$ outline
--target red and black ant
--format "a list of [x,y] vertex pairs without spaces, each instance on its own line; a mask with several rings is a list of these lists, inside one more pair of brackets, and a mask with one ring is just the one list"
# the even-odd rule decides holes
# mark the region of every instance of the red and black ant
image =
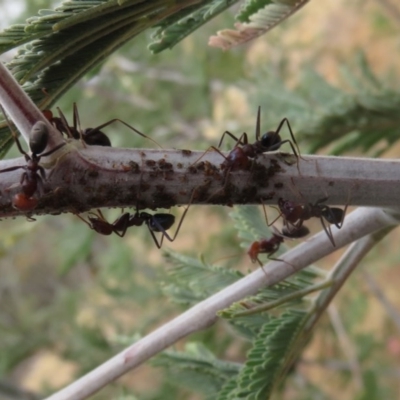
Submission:
[[73,126],[69,125],[64,115],[58,107],[57,107],[60,117],[54,117],[51,110],[43,110],[43,113],[48,120],[55,126],[57,130],[71,138],[84,140],[82,141],[89,146],[94,145],[111,147],[111,143],[107,135],[102,132],[101,129],[117,121],[119,121],[139,135],[150,140],[158,146],[161,147],[157,142],[139,131],[132,126],[121,120],[116,118],[108,121],[94,128],[87,128],[83,130],[80,127],[79,115],[76,103],[73,103]]
[[[183,213],[180,220],[176,232],[172,238],[166,231],[171,228],[175,221],[175,215],[164,213],[159,213],[151,214],[147,212],[141,212],[137,209],[134,214],[126,213],[123,214],[112,223],[109,223],[105,218],[99,209],[96,214],[91,212],[88,218],[89,222],[80,216],[76,215],[87,224],[90,228],[103,235],[110,235],[114,233],[121,237],[125,235],[128,228],[134,226],[147,225],[149,231],[157,248],[161,249],[164,238],[172,242],[176,239],[186,214],[190,206],[192,199]],[[161,240],[159,242],[155,236],[155,232],[162,232]]]
[[[294,136],[288,119],[286,118],[282,119],[276,130],[267,132],[261,136],[260,117],[260,105],[258,109],[256,125],[256,141],[252,144],[248,142],[248,137],[247,133],[244,133],[238,138],[228,131],[224,132],[219,143],[218,147],[211,146],[196,162],[197,162],[211,149],[217,152],[223,156],[225,160],[221,165],[222,170],[230,171],[250,168],[251,164],[251,160],[260,154],[277,150],[285,143],[289,143],[296,158],[299,158],[300,151]],[[220,149],[226,134],[236,141],[236,143],[234,147],[226,157],[220,150]],[[293,142],[289,140],[282,140],[279,133],[286,122]]]
[[347,204],[344,210],[336,207],[330,207],[323,203],[328,200],[328,196],[319,200],[314,204],[310,203],[302,205],[291,201],[279,198],[278,202],[278,206],[285,222],[285,226],[290,227],[294,227],[298,229],[302,226],[303,222],[312,218],[313,217],[319,218],[326,234],[334,247],[336,247],[330,227],[326,225],[324,220],[331,224],[333,224],[339,229],[342,227],[347,208]]
[[13,129],[3,109],[3,113],[12,132],[13,137],[21,154],[25,156],[26,165],[15,166],[0,170],[0,173],[8,172],[20,169],[24,170],[20,180],[21,187],[22,191],[14,196],[12,202],[14,208],[24,211],[29,211],[33,209],[37,206],[38,200],[32,196],[39,190],[41,194],[43,191],[43,181],[46,180],[46,174],[44,168],[38,164],[42,157],[48,156],[62,147],[66,143],[61,143],[49,151],[42,153],[47,146],[48,140],[48,129],[45,123],[41,121],[37,121],[33,126],[30,133],[29,144],[32,154],[31,156],[23,150],[20,142]]
[[285,238],[294,239],[298,239],[303,237],[309,234],[308,228],[304,226],[299,227],[293,227],[291,230],[286,227],[283,228],[282,233],[277,230],[273,233],[271,238],[267,239],[263,239],[256,241],[251,244],[247,254],[249,255],[252,262],[255,263],[257,260],[261,267],[262,264],[258,257],[260,253],[261,254],[267,254],[267,257],[269,260],[285,262],[293,267],[291,264],[283,260],[271,257],[279,250],[281,243],[283,243]]

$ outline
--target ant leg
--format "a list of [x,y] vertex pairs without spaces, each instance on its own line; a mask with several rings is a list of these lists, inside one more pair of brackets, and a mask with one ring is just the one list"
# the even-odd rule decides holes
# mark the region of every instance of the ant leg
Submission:
[[344,220],[347,210],[348,207],[350,203],[350,192],[349,190],[349,194],[347,202],[342,214],[342,217],[340,223],[338,224],[335,223],[335,225],[339,230],[343,226]]
[[79,214],[74,213],[74,215],[78,217],[80,219],[86,224],[88,225],[90,229],[93,229],[92,225]]
[[[57,107],[57,111],[58,111],[62,127],[65,129],[64,132],[65,133],[66,133],[69,138],[73,138],[77,139],[72,132],[68,123],[68,122],[65,117],[60,108]],[[63,132],[58,127],[56,128],[60,130],[60,132]],[[75,125],[74,127],[74,131],[76,131]]]
[[[148,227],[151,235],[155,244],[159,250],[160,248],[161,250],[162,244],[162,239],[160,243],[158,241],[154,233],[150,228],[151,227]],[[163,240],[164,235],[164,231],[162,237]]]
[[326,226],[325,222],[323,217],[320,217],[320,220],[324,230],[330,241],[334,248],[336,245],[333,236],[330,226]]
[[[286,122],[287,125],[290,133],[290,135],[296,147],[298,152],[298,156],[304,160],[301,156],[301,153],[299,147],[292,130],[288,119],[286,118],[284,118],[280,123],[276,131],[276,134],[280,134],[279,133],[282,128],[284,123]],[[293,148],[293,145],[291,144],[293,152],[297,155]]]
[[[266,211],[265,206],[261,198],[261,201],[263,208],[264,215],[266,223],[268,227],[272,226],[282,215],[282,214],[280,211],[278,216],[279,217],[277,217],[270,223],[269,223]],[[274,208],[276,209],[276,207],[271,207]]]
[[200,161],[208,152],[212,150],[218,152],[225,160],[229,162],[228,158],[217,148],[214,146],[210,146],[198,159],[194,161],[191,165],[192,166]]
[[79,137],[84,148],[86,148],[87,147],[83,137],[83,135],[80,122],[79,114],[76,102],[74,102],[73,105],[73,124],[74,130],[78,132],[79,133]]
[[120,216],[120,217],[116,219],[112,225],[114,228],[113,230],[115,234],[122,238],[123,237],[124,237],[126,233],[129,226],[129,221],[130,215],[129,213],[125,213]]
[[91,129],[88,133],[90,135],[91,133],[95,133],[99,131],[103,128],[117,121],[121,123],[132,130],[139,135],[151,141],[155,144],[162,149],[162,146],[156,141],[150,137],[146,135],[127,123],[117,118],[115,118],[103,124]]
[[259,141],[261,136],[261,124],[260,117],[261,107],[259,106],[258,108],[256,124],[256,141]]
[[[171,238],[169,234],[166,231],[159,223],[157,220],[153,219],[153,222],[159,231],[162,232],[162,235],[159,248],[161,248],[164,237],[171,242],[173,242],[176,238],[179,233],[181,227],[184,219],[192,203],[195,193],[196,189],[193,189],[193,191],[188,205],[182,215],[177,227],[177,229],[173,237]],[[157,244],[154,233],[149,226],[149,230],[151,231],[153,238]]]
[[40,154],[40,157],[44,157],[48,156],[53,153],[60,149],[62,147],[66,145],[65,141],[64,143],[62,143],[58,145],[52,149],[47,152]]
[[73,105],[73,127],[79,131],[81,132],[81,128],[79,114],[76,102],[74,102]]
[[276,251],[274,251],[274,252],[268,255],[267,258],[272,261],[282,262],[288,265],[296,272],[296,269],[294,265],[282,259],[275,258],[271,257]]
[[26,167],[24,166],[13,166],[15,167],[4,168],[6,169],[0,170],[0,173],[8,172],[13,171],[19,169],[23,169]]
[[37,178],[37,191],[41,197],[44,193],[44,187],[42,178],[39,175]]
[[246,133],[243,133],[239,138],[239,139],[230,132],[229,131],[225,131],[222,135],[222,136],[219,143],[218,148],[220,148],[225,137],[226,134],[236,141],[236,143],[235,147],[237,147],[239,145],[244,145],[248,144],[248,137]]

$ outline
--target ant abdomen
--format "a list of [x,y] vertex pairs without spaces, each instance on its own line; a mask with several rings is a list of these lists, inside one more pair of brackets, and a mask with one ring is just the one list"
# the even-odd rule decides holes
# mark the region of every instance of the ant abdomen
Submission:
[[37,121],[31,129],[29,140],[29,146],[33,154],[39,154],[43,152],[47,145],[48,141],[48,131],[47,127],[45,123],[41,121]]
[[335,225],[339,225],[343,219],[344,214],[344,210],[341,209],[336,207],[327,207],[323,212],[322,214],[325,219],[330,223]]
[[87,128],[83,131],[83,135],[85,143],[89,145],[95,145],[107,147],[111,147],[112,145],[110,140],[106,134],[105,134],[101,131],[91,128]]
[[274,131],[270,131],[266,133],[261,137],[261,141],[262,147],[266,148],[270,150],[276,146],[276,148],[279,148],[279,146],[282,142],[280,136]]
[[148,221],[148,225],[151,230],[155,232],[162,232],[167,230],[171,228],[175,221],[175,216],[171,214],[163,213],[157,213]]
[[21,211],[30,211],[37,207],[38,201],[37,199],[32,197],[28,197],[25,193],[17,193],[13,198],[12,203],[13,207]]

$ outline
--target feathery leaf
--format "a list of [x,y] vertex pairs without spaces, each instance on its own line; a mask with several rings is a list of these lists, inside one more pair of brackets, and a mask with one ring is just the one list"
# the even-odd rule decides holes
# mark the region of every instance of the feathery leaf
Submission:
[[195,30],[238,1],[239,0],[208,0],[208,1],[197,4],[184,10],[178,14],[176,14],[159,24],[160,28],[153,34],[154,41],[149,45],[149,49],[154,53],[158,53],[168,48],[171,48]]
[[167,281],[163,287],[163,291],[175,301],[182,304],[194,304],[202,300],[240,279],[243,275],[239,272],[228,269],[210,265],[203,260],[199,260],[165,249],[164,253],[166,260],[170,262],[174,267],[168,271]]
[[306,4],[309,0],[250,0],[245,3],[236,17],[239,22],[235,24],[236,30],[229,29],[225,29],[217,32],[217,36],[211,36],[209,40],[209,45],[215,47],[219,47],[226,50],[249,41],[264,34],[293,14]]
[[[230,399],[263,400],[268,399],[274,387],[282,378],[282,373],[286,371],[287,365],[285,364],[291,351],[291,343],[296,339],[299,330],[302,327],[307,314],[301,311],[290,311],[283,314],[278,318],[271,318],[262,328],[254,342],[252,348],[248,354],[248,358],[243,368],[236,378],[236,387],[223,397],[219,395],[218,400]],[[232,382],[229,382],[229,386],[233,386]],[[226,394],[226,387],[222,389]]]

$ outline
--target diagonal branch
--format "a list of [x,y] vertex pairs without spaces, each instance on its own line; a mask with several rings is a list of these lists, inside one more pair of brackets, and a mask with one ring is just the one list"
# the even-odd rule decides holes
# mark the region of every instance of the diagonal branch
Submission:
[[[85,399],[128,371],[136,368],[155,355],[190,334],[207,328],[217,320],[216,313],[230,305],[234,302],[254,294],[263,287],[272,285],[301,269],[309,265],[334,251],[330,242],[323,231],[285,254],[282,258],[285,262],[274,261],[257,270],[230,286],[203,301],[138,341],[94,370],[60,391],[51,396],[47,400]],[[347,217],[346,223],[340,231],[335,230],[335,240],[339,248],[373,232],[398,224],[400,220],[393,217],[379,209],[371,209],[359,208]]]

